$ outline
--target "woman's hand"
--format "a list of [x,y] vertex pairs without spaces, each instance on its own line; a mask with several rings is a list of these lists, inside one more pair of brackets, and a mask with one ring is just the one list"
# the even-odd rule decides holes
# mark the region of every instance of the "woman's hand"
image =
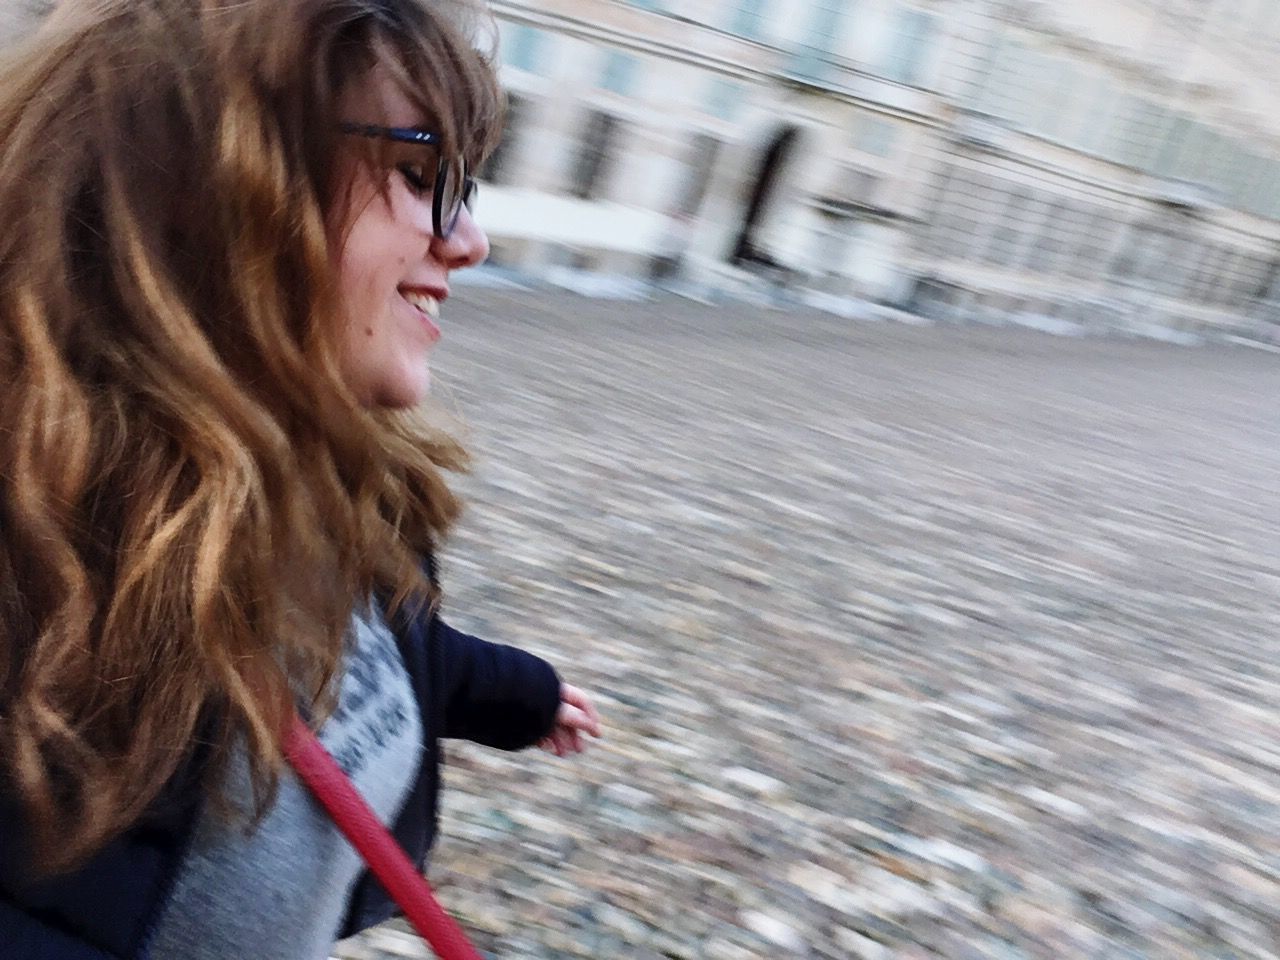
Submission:
[[586,733],[598,739],[602,735],[598,714],[590,698],[584,691],[567,684],[562,684],[560,694],[561,701],[552,731],[538,743],[539,747],[560,757],[573,753],[581,753],[586,749],[581,734]]

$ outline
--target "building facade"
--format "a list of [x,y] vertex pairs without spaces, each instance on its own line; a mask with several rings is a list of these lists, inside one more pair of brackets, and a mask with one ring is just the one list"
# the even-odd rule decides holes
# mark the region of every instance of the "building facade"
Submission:
[[47,13],[52,0],[9,0],[0,4],[0,45],[16,39],[26,31],[32,28],[39,18]]
[[1280,301],[1280,122],[1274,113],[1276,85],[1266,68],[1280,48],[1280,6],[1267,0],[864,0],[492,0],[501,35],[503,81],[511,97],[508,138],[486,172],[490,185],[480,213],[494,240],[497,261],[522,269],[561,267],[624,273],[681,274],[697,282],[730,283],[749,277],[782,278],[840,300],[869,300],[936,317],[1046,317],[1131,330],[1153,325],[1275,339]]
[[[683,280],[712,287],[781,282],[820,293],[827,304],[874,302],[936,318],[1043,318],[1130,330],[1154,327],[1220,332],[1280,343],[1280,85],[1270,68],[1280,53],[1280,3],[1271,0],[651,0],[489,0],[499,26],[502,80],[510,99],[507,137],[486,168],[478,213],[494,242],[494,262],[522,271],[573,270]],[[12,34],[50,0],[13,0],[0,4],[0,39]]]

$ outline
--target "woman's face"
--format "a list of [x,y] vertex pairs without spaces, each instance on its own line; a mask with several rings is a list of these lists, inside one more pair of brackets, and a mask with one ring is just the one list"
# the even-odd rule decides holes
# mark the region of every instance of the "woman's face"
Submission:
[[[345,321],[340,343],[342,370],[348,386],[367,406],[397,408],[413,407],[425,398],[430,384],[429,356],[440,337],[440,309],[448,297],[450,272],[484,262],[489,252],[488,238],[465,209],[447,241],[435,236],[433,226],[432,168],[426,190],[419,192],[399,170],[392,169],[384,198],[374,173],[365,164],[354,161],[356,150],[346,162],[350,186],[350,207],[330,227]],[[383,71],[375,69],[367,80],[342,98],[343,121],[389,127],[422,128],[424,119]]]

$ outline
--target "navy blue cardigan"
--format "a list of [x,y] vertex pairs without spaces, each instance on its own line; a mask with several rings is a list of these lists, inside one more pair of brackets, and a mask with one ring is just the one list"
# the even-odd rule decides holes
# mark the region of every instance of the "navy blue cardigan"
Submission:
[[[151,957],[147,946],[150,935],[163,910],[202,802],[193,771],[179,775],[145,821],[111,843],[83,867],[70,874],[33,884],[24,881],[19,818],[12,802],[0,797],[0,958],[28,960],[169,960]],[[463,634],[432,616],[394,618],[391,623],[422,714],[423,746],[419,775],[391,828],[415,862],[423,865],[436,833],[441,737],[459,737],[502,749],[519,749],[536,743],[551,730],[559,703],[559,680],[548,663],[525,652]],[[340,934],[345,937],[394,915],[398,910],[367,872],[356,884]]]

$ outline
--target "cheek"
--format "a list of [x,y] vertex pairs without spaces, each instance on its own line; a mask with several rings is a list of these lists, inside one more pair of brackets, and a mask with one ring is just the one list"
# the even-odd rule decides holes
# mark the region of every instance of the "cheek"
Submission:
[[367,312],[390,302],[402,280],[408,262],[388,230],[365,229],[353,232],[336,266],[340,293],[347,309],[356,312],[359,321],[367,325],[372,319]]
[[348,302],[366,301],[393,274],[404,265],[405,259],[397,238],[397,219],[385,197],[369,183],[363,182],[353,189],[346,214],[340,227],[330,230],[330,240],[341,293]]
[[340,235],[334,266],[347,320],[346,340],[349,350],[358,355],[371,347],[377,353],[379,341],[395,335],[399,288],[410,276],[414,256],[425,256],[430,239],[414,229],[411,219],[393,186],[390,197],[366,186],[351,207],[355,212]]

